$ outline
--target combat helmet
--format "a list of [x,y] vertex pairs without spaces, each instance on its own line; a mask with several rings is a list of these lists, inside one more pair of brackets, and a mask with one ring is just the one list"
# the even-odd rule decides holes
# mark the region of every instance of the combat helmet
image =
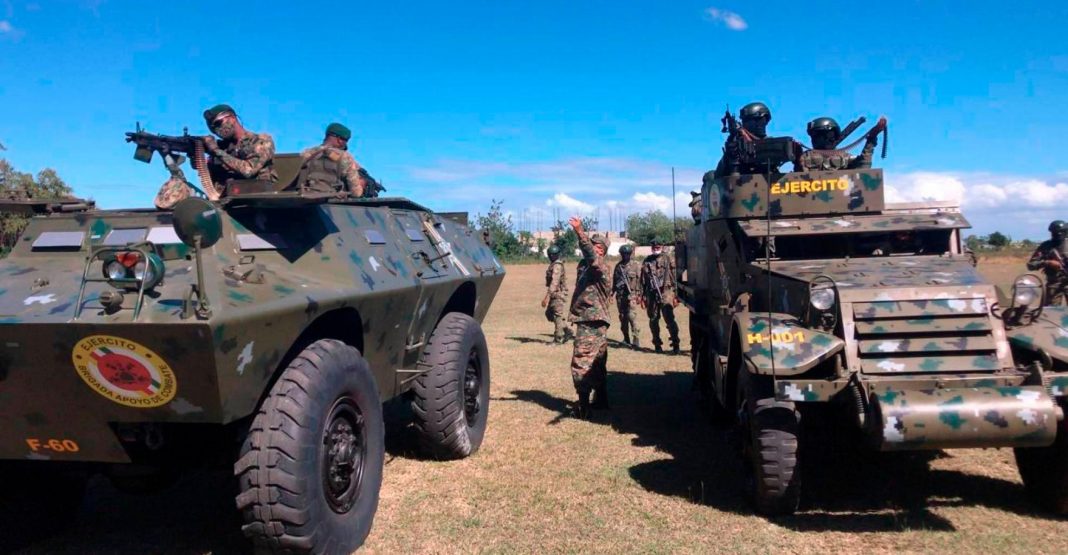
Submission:
[[1049,224],[1048,231],[1053,234],[1065,235],[1068,231],[1068,223],[1062,220],[1054,220]]
[[841,132],[840,126],[833,118],[827,117],[819,117],[809,122],[807,126],[807,132],[811,139],[812,143],[814,149],[829,149],[833,147]]
[[547,250],[547,255],[551,258],[555,258],[559,256],[561,252],[561,248],[558,245],[554,244],[549,246]]
[[766,128],[767,124],[771,119],[771,113],[769,108],[763,102],[753,102],[744,106],[740,111],[740,117],[744,128],[759,138],[764,138],[766,135]]
[[623,245],[619,248],[619,253],[622,255],[629,255],[633,254],[634,249],[632,245],[628,243]]

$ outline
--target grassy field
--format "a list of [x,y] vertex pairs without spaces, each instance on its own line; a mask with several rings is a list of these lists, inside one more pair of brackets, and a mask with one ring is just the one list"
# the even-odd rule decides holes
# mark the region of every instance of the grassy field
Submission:
[[[879,552],[896,551],[1068,553],[1068,521],[1037,513],[1027,501],[1009,450],[974,450],[894,455],[859,451],[831,433],[813,434],[804,469],[806,494],[798,515],[773,521],[752,515],[741,493],[741,473],[728,443],[728,432],[708,426],[690,393],[689,358],[620,349],[618,326],[612,325],[609,364],[613,410],[587,422],[567,416],[574,395],[568,369],[570,348],[551,345],[551,328],[538,305],[544,273],[542,266],[512,266],[485,324],[493,366],[490,427],[480,453],[457,463],[420,460],[401,407],[392,407],[387,461],[379,511],[365,550],[372,553],[517,552]],[[234,523],[226,514],[230,503],[217,476],[187,478],[176,490],[145,498],[121,496],[103,482],[95,483],[75,529],[35,546],[30,552],[229,552],[241,544],[227,532]],[[1019,260],[998,260],[980,265],[990,277],[1004,284],[1023,267]],[[684,347],[688,346],[685,311],[679,311]]]

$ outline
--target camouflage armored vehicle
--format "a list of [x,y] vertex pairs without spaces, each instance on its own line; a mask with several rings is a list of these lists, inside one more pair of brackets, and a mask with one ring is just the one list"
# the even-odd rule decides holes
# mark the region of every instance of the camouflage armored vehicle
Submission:
[[691,312],[692,352],[696,383],[714,417],[735,423],[756,509],[765,514],[791,513],[798,505],[802,482],[798,462],[804,451],[799,425],[803,408],[824,405],[862,430],[874,448],[885,451],[969,447],[1015,447],[1019,469],[1028,490],[1049,509],[1068,512],[1068,431],[1064,418],[1068,389],[1068,315],[1063,308],[1042,308],[1042,291],[1037,276],[1020,276],[1008,300],[999,303],[997,290],[976,271],[974,257],[963,249],[960,230],[970,226],[956,206],[948,204],[887,204],[882,170],[864,169],[831,172],[739,174],[704,179],[700,219],[678,250],[681,297]]
[[479,449],[488,420],[490,363],[481,324],[503,279],[504,270],[478,234],[458,223],[402,198],[357,199],[292,189],[300,157],[280,154],[275,162],[282,179],[277,183],[231,182],[228,196],[215,203],[194,197],[182,201],[172,210],[96,210],[84,205],[33,218],[9,256],[0,261],[0,473],[8,483],[3,501],[24,516],[32,504],[58,509],[77,505],[85,475],[101,471],[122,488],[145,489],[188,467],[231,466],[237,479],[236,503],[244,519],[243,531],[260,549],[293,552],[350,552],[368,535],[377,505],[384,461],[382,402],[404,395],[410,398],[420,442],[430,456],[444,459],[466,457]]

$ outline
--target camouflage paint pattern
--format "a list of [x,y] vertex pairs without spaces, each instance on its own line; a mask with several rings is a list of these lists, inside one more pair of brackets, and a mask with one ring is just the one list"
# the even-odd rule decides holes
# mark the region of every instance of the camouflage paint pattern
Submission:
[[217,189],[220,193],[227,179],[255,179],[267,181],[276,181],[278,177],[273,165],[275,146],[272,136],[266,133],[247,132],[240,140],[220,140],[216,151],[212,152],[208,162],[211,175]]
[[[190,248],[178,241],[171,224],[171,213],[151,210],[92,211],[33,218],[10,255],[0,263],[0,417],[6,424],[0,439],[0,458],[29,458],[26,438],[68,438],[82,446],[78,453],[52,453],[54,459],[115,462],[128,460],[108,422],[229,423],[251,414],[297,337],[328,322],[329,331],[357,344],[372,369],[384,400],[405,392],[414,376],[420,347],[445,311],[463,311],[482,321],[505,274],[502,266],[474,231],[402,198],[286,204],[280,201],[268,208],[227,203],[224,208],[222,240],[202,252],[205,289],[213,310],[210,318],[182,317],[184,299],[197,279]],[[93,390],[77,373],[71,358],[77,343],[93,335],[114,335],[154,351],[172,369],[177,386],[173,399],[158,407],[134,408],[120,404]],[[79,317],[75,320],[78,293],[89,250],[109,242],[124,243],[149,239],[166,266],[163,280],[147,297],[136,321],[132,309],[136,295],[126,293],[118,312],[104,311],[99,295],[115,288],[103,282],[87,282]],[[98,259],[88,269],[89,277],[102,277],[102,264]]]
[[[779,175],[773,174],[770,184],[764,175],[754,174],[724,177],[719,179],[706,179],[703,188],[704,205],[709,208],[716,204],[717,197],[723,208],[715,210],[719,217],[744,219],[753,218],[766,218],[769,210],[772,218],[813,215],[878,213],[884,209],[882,169],[864,169],[835,172],[802,172]],[[705,210],[706,217],[712,217],[711,211]]]
[[[970,223],[959,213],[953,212],[935,213],[937,214],[849,215],[837,217],[817,217],[801,219],[773,219],[770,224],[770,235],[777,236],[847,233],[891,231],[909,231],[918,230],[971,228]],[[738,221],[742,231],[749,237],[762,237],[769,235],[769,224],[763,220],[752,219]]]
[[1068,396],[1068,307],[1060,306],[1042,307],[1042,312],[1036,319],[1025,325],[1011,328],[1006,333],[1010,344],[1014,352],[1022,352],[1030,354],[1030,358],[1037,358],[1037,352],[1044,351],[1054,360],[1054,369],[1048,369],[1043,373],[1051,394],[1057,397]]
[[355,197],[361,197],[365,195],[367,184],[360,172],[361,166],[349,151],[323,144],[307,149],[301,152],[302,164],[316,156],[325,156],[337,164],[337,178],[343,190],[347,191]]
[[1058,410],[1053,400],[1043,387],[988,387],[964,389],[906,390],[891,390],[872,397],[873,404],[881,418],[877,418],[874,424],[881,427],[877,436],[881,450],[936,449],[958,447],[1040,447],[1051,445],[1057,435]]
[[562,343],[570,332],[570,326],[568,322],[568,291],[566,277],[566,271],[562,259],[550,263],[546,271],[546,284],[549,301],[545,312],[547,320],[554,324],[554,342]]
[[641,264],[636,260],[631,258],[617,263],[613,271],[613,295],[615,296],[622,334],[625,342],[640,345],[641,327],[639,313],[641,296]]
[[608,326],[607,322],[591,321],[576,322],[576,329],[571,367],[573,381],[576,391],[580,394],[592,391],[605,383],[607,376],[607,332]]
[[791,376],[801,374],[841,351],[844,345],[842,340],[830,334],[805,328],[795,317],[787,314],[773,314],[745,312],[734,315],[739,335],[738,339],[743,353],[757,374]]

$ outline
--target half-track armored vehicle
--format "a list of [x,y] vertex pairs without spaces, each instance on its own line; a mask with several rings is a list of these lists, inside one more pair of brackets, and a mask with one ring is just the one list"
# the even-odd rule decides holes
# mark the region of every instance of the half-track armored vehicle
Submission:
[[824,172],[707,175],[702,185],[700,219],[677,250],[681,299],[691,311],[692,358],[696,384],[714,417],[735,424],[755,508],[766,515],[796,511],[801,491],[800,457],[803,453],[799,408],[823,404],[858,427],[873,448],[885,451],[977,447],[1013,447],[1026,488],[1050,510],[1068,512],[1068,428],[1063,418],[1068,396],[1068,313],[1064,308],[1044,307],[1039,277],[1024,274],[1000,303],[997,289],[977,272],[975,258],[962,247],[961,230],[971,226],[952,203],[887,204],[883,174],[878,168]]
[[236,505],[243,517],[243,533],[266,551],[348,553],[368,536],[378,502],[384,459],[383,401],[409,396],[418,437],[429,456],[442,459],[466,457],[480,449],[489,410],[490,361],[481,325],[505,273],[479,233],[404,198],[358,199],[299,190],[291,186],[299,169],[299,155],[278,155],[275,160],[279,182],[230,182],[227,195],[216,203],[192,196],[170,210],[97,210],[83,204],[32,218],[10,255],[0,261],[0,463],[0,474],[9,486],[2,494],[17,520],[38,503],[57,509],[78,504],[85,475],[103,472],[120,488],[147,489],[188,467],[231,466],[237,481]]

